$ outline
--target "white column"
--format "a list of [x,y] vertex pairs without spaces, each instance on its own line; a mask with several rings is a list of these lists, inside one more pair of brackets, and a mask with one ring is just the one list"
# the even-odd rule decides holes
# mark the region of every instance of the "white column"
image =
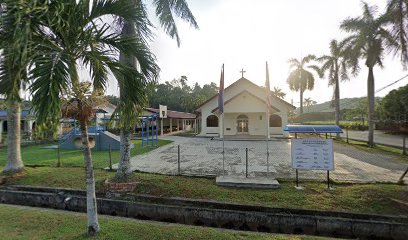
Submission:
[[186,127],[186,120],[183,119],[182,122],[182,130],[185,131]]
[[181,120],[177,119],[177,131],[179,131],[180,127],[180,121]]
[[163,121],[164,123],[163,118],[161,118],[161,124],[160,122],[161,126],[160,125],[161,129],[161,136],[163,136]]
[[174,119],[170,118],[169,117],[170,125],[170,133],[172,133],[172,120]]
[[194,132],[197,134],[198,133],[197,128],[197,119],[194,119]]

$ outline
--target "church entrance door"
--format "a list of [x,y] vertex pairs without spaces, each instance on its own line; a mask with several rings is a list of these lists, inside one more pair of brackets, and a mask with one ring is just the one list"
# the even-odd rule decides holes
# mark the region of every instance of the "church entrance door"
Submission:
[[237,134],[248,134],[248,117],[245,115],[239,115],[237,118]]

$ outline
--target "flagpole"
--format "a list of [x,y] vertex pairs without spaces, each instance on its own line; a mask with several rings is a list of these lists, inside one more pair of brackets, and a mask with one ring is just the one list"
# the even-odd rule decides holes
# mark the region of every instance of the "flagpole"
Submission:
[[267,126],[266,125],[267,132],[266,139],[267,157],[267,172],[269,175],[269,142],[268,142],[270,135],[269,123],[270,119],[269,120],[270,96],[270,90],[269,75],[268,64],[266,61],[266,82],[265,86],[266,90],[266,102],[267,100],[266,109],[266,116],[267,122],[266,120]]
[[[225,176],[225,149],[224,134],[224,113],[222,113],[222,137],[223,135],[222,140],[222,147],[223,163],[223,176]],[[223,104],[224,106],[224,103]]]

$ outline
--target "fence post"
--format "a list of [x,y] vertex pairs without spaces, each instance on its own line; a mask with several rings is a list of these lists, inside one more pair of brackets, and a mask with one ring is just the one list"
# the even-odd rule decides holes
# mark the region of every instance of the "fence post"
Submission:
[[178,158],[177,162],[178,166],[178,175],[181,175],[180,160],[180,145],[178,145]]
[[111,144],[109,144],[109,169],[112,170],[113,170],[112,165],[112,155]]
[[346,128],[346,142],[349,143],[349,130],[350,129]]
[[248,148],[246,148],[246,178],[248,178]]
[[61,165],[60,152],[60,143],[58,140],[57,151],[57,159],[58,157],[57,162],[57,166],[58,168],[61,167],[62,163]]

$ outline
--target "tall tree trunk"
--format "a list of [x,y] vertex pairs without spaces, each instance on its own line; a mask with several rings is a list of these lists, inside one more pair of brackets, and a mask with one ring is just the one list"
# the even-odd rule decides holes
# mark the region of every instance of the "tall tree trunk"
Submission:
[[9,100],[8,103],[8,118],[7,122],[8,126],[7,127],[8,131],[7,140],[7,161],[6,165],[3,170],[3,172],[12,172],[10,173],[22,171],[24,167],[21,157],[20,141],[21,135],[21,103],[16,100]]
[[85,165],[86,183],[87,212],[88,224],[88,234],[92,236],[99,232],[100,228],[98,221],[97,208],[96,196],[94,175],[92,158],[88,134],[88,127],[85,121],[81,120],[80,123],[81,127],[82,141],[83,152]]
[[300,91],[300,114],[303,114],[303,92],[301,88]]
[[[336,73],[335,86],[334,96],[335,98],[335,122],[338,127],[340,124],[340,97],[339,82],[338,73]],[[337,133],[336,136],[337,139],[339,139],[341,134]]]
[[115,177],[117,181],[122,182],[126,182],[132,174],[132,172],[130,164],[130,160],[131,154],[130,156],[131,147],[130,149],[131,143],[131,131],[125,129],[121,129],[120,132],[120,141],[121,139],[120,146],[120,160],[117,172]]
[[[131,143],[130,141],[131,131],[127,129],[129,124],[125,123],[120,132],[120,147],[121,145],[120,154],[120,160],[118,165],[118,169],[115,177],[117,181],[121,182],[125,182],[130,177],[132,173],[130,165],[130,147]],[[119,60],[121,63],[135,67],[137,67],[137,62],[135,57],[127,55],[125,52],[120,52]],[[136,35],[136,33],[134,25],[128,22],[125,22],[121,32],[124,37],[131,37]],[[120,93],[119,100],[122,101],[123,94]],[[123,87],[119,85],[120,91],[124,90]]]
[[368,94],[367,92],[368,100],[368,124],[369,128],[368,141],[368,145],[372,147],[373,145],[374,147],[374,111],[375,101],[374,82],[373,67],[369,67],[369,72],[367,82],[367,86]]

